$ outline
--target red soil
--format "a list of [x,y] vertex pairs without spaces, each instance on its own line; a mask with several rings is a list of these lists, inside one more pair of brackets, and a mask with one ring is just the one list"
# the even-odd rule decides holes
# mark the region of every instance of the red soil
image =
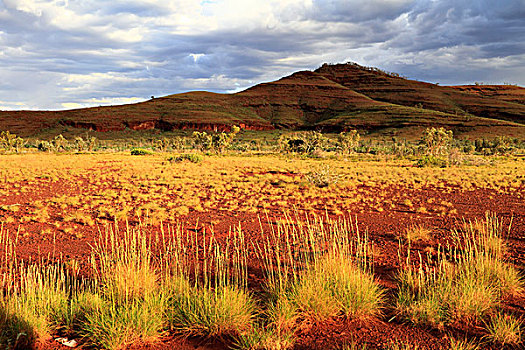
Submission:
[[[392,195],[401,191],[407,192],[414,203],[425,203],[430,197],[452,203],[457,211],[457,216],[439,216],[435,213],[417,213],[407,208],[380,212],[356,212],[360,230],[367,231],[374,245],[375,273],[379,281],[387,290],[387,297],[392,298],[395,292],[395,274],[398,267],[398,237],[407,226],[420,223],[432,230],[432,242],[416,244],[413,248],[422,252],[437,248],[439,244],[446,244],[451,230],[460,226],[464,219],[482,219],[487,211],[494,212],[506,224],[513,222],[507,238],[509,251],[508,260],[518,266],[525,266],[525,206],[522,200],[491,190],[478,190],[467,192],[455,191],[447,192],[434,188],[425,188],[421,190],[395,187],[385,189]],[[443,331],[414,327],[395,318],[391,310],[385,309],[382,319],[363,321],[349,321],[338,319],[322,324],[315,324],[299,331],[295,349],[320,349],[339,348],[346,343],[368,344],[369,349],[384,349],[393,340],[408,342],[422,349],[438,349],[447,348],[447,337],[482,336],[484,332],[478,327],[459,325],[449,326]],[[23,234],[19,238],[17,251],[20,258],[36,260],[51,256],[62,256],[63,260],[74,259],[81,262],[81,269],[88,272],[90,248],[98,234],[94,228],[84,227],[82,239],[59,231],[52,235],[39,233],[43,224],[27,223]],[[261,240],[261,232],[258,216],[254,214],[212,211],[203,213],[191,212],[184,220],[184,226],[189,229],[212,227],[218,239],[225,236],[229,228],[240,223],[247,240]],[[169,338],[161,343],[153,345],[138,345],[132,348],[167,349],[227,349],[226,345],[216,341],[189,340]],[[52,193],[68,193],[73,189],[56,182],[52,187],[10,199],[19,203],[31,203]],[[525,317],[525,298],[506,301],[504,307],[518,316]],[[257,286],[261,278],[260,270],[253,265],[249,273],[251,285]],[[270,224],[262,218],[263,226],[268,227],[275,218],[283,217],[281,211],[269,211]],[[43,349],[61,347],[50,339],[39,347]],[[5,225],[12,233],[16,228],[17,223]]]

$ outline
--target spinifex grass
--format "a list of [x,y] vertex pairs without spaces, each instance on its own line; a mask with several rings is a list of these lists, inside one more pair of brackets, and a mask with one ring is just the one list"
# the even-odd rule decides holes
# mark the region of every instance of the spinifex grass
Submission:
[[44,337],[59,328],[69,311],[69,294],[77,287],[70,285],[71,281],[63,268],[59,265],[43,266],[39,264],[26,265],[22,263],[8,272],[4,289],[4,294],[0,303],[0,344],[7,345],[18,343],[28,344],[38,337]]
[[7,231],[0,225],[0,245],[2,250],[0,272],[2,276],[1,280],[0,313],[0,345],[11,346],[28,346],[36,337],[46,336],[56,329],[69,311],[68,296],[76,287],[61,265],[42,266],[42,264],[26,264],[22,262],[18,263],[15,250],[17,235],[13,240]]
[[326,222],[320,217],[306,217],[302,220],[297,216],[292,220],[289,216],[279,222],[267,235],[267,240],[259,250],[263,259],[268,280],[267,288],[272,304],[269,317],[277,331],[287,331],[299,322],[308,322],[340,315],[350,318],[369,317],[379,315],[384,295],[372,276],[372,266],[367,235],[360,234],[355,223],[347,220],[334,221],[327,218]]
[[[183,239],[178,232],[172,232],[171,236],[175,238],[167,248],[168,256],[174,260],[168,263],[172,270],[171,276],[168,280],[167,286],[172,292],[169,313],[169,319],[172,329],[184,335],[195,335],[207,337],[224,337],[231,336],[236,337],[249,331],[256,309],[255,303],[247,290],[246,246],[240,228],[230,232],[225,244],[221,246],[213,237],[206,239],[206,232],[199,238],[196,234],[193,239],[186,237],[186,242],[193,242],[194,246],[187,246],[182,243]],[[188,268],[193,265],[193,270]]]
[[425,264],[420,255],[418,268],[410,262],[410,249],[408,252],[407,259],[398,276],[399,284],[397,307],[400,314],[405,318],[416,324],[425,324],[440,328],[451,322],[457,321],[478,322],[486,315],[497,307],[505,295],[522,292],[522,280],[517,271],[504,261],[503,254],[505,249],[502,237],[502,224],[496,217],[487,215],[484,222],[465,225],[466,229],[462,232],[455,231],[456,246],[448,249],[447,253],[440,249],[436,261],[429,259]]
[[29,347],[39,337],[58,332],[81,337],[86,344],[98,348],[119,349],[135,342],[156,342],[169,330],[184,335],[195,335],[207,337],[237,337],[249,332],[256,307],[247,289],[246,248],[241,230],[233,230],[222,246],[211,236],[183,231],[180,226],[169,228],[166,235],[162,229],[160,235],[148,235],[144,226],[119,232],[116,225],[106,227],[93,247],[92,256],[93,278],[83,284],[68,274],[63,264],[46,266],[42,263],[28,266],[14,263],[14,243],[4,231],[0,229],[0,242],[5,253],[2,259],[2,288],[5,296],[0,299],[0,345]]
[[486,327],[488,333],[486,337],[489,341],[503,345],[508,344],[512,346],[516,346],[522,342],[522,321],[514,316],[501,313],[492,316],[489,322],[487,322]]
[[85,320],[80,327],[80,333],[95,347],[111,349],[116,349],[139,340],[146,342],[155,342],[163,335],[166,323],[165,311],[167,299],[159,285],[159,278],[152,255],[154,248],[140,228],[134,229],[127,228],[121,235],[116,224],[114,228],[108,226],[93,248],[92,262],[95,278],[100,282],[100,287],[90,297],[98,302],[85,315]]

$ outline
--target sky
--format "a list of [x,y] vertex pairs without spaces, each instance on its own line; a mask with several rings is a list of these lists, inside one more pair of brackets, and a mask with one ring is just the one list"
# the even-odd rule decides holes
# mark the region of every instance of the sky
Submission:
[[160,96],[195,90],[205,90],[224,93],[236,92],[261,82],[271,81],[300,70],[313,70],[325,63],[353,62],[397,73],[412,79],[437,83],[441,85],[483,83],[525,85],[525,0],[215,0],[0,0],[0,110],[40,109],[53,110],[137,102]]

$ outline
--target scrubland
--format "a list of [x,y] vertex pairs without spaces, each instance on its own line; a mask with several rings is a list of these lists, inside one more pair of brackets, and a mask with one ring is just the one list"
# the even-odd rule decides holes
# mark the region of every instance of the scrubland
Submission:
[[518,348],[522,346],[522,322],[525,311],[523,268],[525,261],[525,160],[518,155],[463,155],[462,162],[445,167],[423,166],[413,158],[353,153],[319,154],[314,157],[294,154],[169,152],[159,150],[147,152],[32,152],[0,155],[0,288],[0,345],[7,348],[60,348],[57,338],[73,339],[85,348],[104,349],[138,348],[285,349],[447,349]]

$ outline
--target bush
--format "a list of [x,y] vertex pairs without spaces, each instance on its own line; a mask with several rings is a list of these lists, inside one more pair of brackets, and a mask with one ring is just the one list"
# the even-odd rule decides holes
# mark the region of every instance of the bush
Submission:
[[223,132],[217,133],[210,135],[205,132],[199,132],[195,131],[193,134],[194,145],[199,148],[203,151],[212,149],[217,153],[222,153],[226,148],[230,146],[235,136],[240,130],[240,128],[236,126],[232,126],[231,132],[227,133]]
[[46,141],[41,141],[38,145],[38,150],[44,152],[50,152],[52,150],[53,146],[50,142]]
[[343,132],[338,135],[337,142],[337,146],[340,151],[344,154],[347,154],[353,152],[358,145],[359,144],[360,136],[356,129],[346,133],[344,132]]
[[131,150],[131,155],[151,155],[155,153],[151,150],[139,148],[135,148]]
[[25,144],[25,140],[19,137],[18,137],[14,134],[12,134],[8,131],[2,131],[0,134],[0,148],[2,148],[7,151],[15,150],[18,153],[21,147],[22,148]]
[[438,167],[443,168],[447,166],[447,161],[441,158],[439,158],[430,154],[429,155],[425,155],[420,159],[417,161],[416,166],[419,167]]
[[424,133],[421,142],[426,148],[427,154],[435,156],[442,155],[446,153],[451,144],[453,140],[453,135],[452,131],[444,129],[443,127],[439,128],[436,128],[427,128]]
[[187,161],[194,163],[199,163],[203,160],[203,156],[202,155],[194,154],[182,154],[182,155],[170,157],[168,159],[169,162],[173,163]]
[[312,154],[316,151],[320,150],[327,144],[328,140],[320,132],[312,131],[307,131],[309,132],[296,133],[289,135],[282,135],[279,140],[279,146],[282,152],[289,152],[303,154]]
[[327,187],[331,185],[335,185],[339,179],[339,175],[334,172],[329,165],[325,165],[320,167],[307,173],[306,176],[307,181],[313,185],[320,188]]
[[58,151],[65,150],[66,150],[68,143],[68,141],[60,134],[56,136],[51,142],[53,146],[54,150]]

